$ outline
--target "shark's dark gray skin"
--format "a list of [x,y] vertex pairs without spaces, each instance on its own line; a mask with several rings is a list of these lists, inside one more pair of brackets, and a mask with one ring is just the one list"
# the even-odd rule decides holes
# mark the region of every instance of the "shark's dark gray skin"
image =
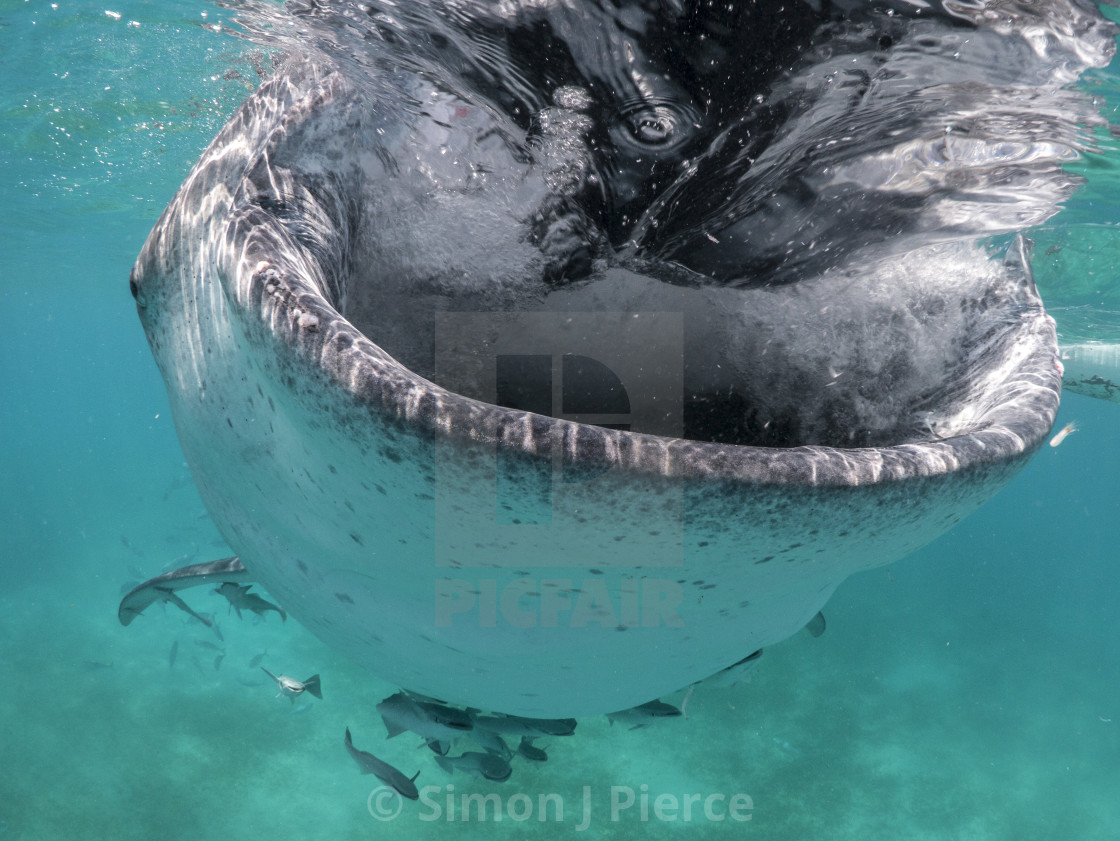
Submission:
[[176,593],[180,590],[212,583],[216,581],[233,583],[249,580],[250,576],[237,556],[214,561],[189,565],[160,575],[141,583],[124,596],[118,608],[118,617],[121,624],[127,626],[149,606],[154,602],[163,601],[173,604],[207,626],[212,627],[213,623],[192,610]]
[[[1089,2],[1018,3],[997,21],[960,2],[889,15],[874,4],[733,4],[732,12],[686,3],[418,3],[382,16],[374,2],[292,4],[295,25],[247,27],[262,40],[298,30],[282,63],[221,130],[152,231],[130,276],[130,290],[165,383],[182,448],[215,525],[264,588],[310,631],[388,681],[456,704],[547,719],[622,710],[696,682],[807,627],[846,576],[895,561],[951,528],[1005,485],[1045,440],[1058,408],[1062,374],[1055,329],[1033,283],[1026,229],[1054,214],[1078,183],[1063,165],[1085,148],[1082,127],[1102,124],[1085,98],[1063,86],[1112,56],[1115,30]],[[778,34],[750,67],[739,42],[761,31]],[[776,29],[751,18],[759,8],[784,22]]]
[[348,752],[358,765],[363,774],[372,774],[405,798],[415,800],[419,799],[419,793],[415,785],[419,772],[410,779],[392,766],[368,752],[357,749],[353,746],[351,734],[347,726],[345,733],[344,744]]
[[286,621],[286,612],[281,608],[271,603],[254,593],[249,592],[252,585],[240,585],[234,582],[227,581],[220,585],[215,591],[227,599],[239,618],[241,618],[241,609],[250,611],[262,617],[267,611],[276,611],[281,617],[282,621]]

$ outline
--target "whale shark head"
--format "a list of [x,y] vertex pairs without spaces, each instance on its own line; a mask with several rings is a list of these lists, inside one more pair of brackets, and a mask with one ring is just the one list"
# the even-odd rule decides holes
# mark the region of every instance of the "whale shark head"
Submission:
[[[1054,328],[1031,279],[1029,242],[1015,232],[1048,216],[1077,183],[1057,166],[1079,148],[1072,120],[1089,121],[1084,101],[1051,83],[1073,65],[1041,63],[1019,30],[854,9],[840,23],[806,9],[754,60],[728,49],[752,24],[622,4],[440,12],[388,21],[368,7],[292,8],[326,45],[363,26],[366,54],[314,48],[307,37],[235,114],[197,164],[151,234],[132,273],[131,289],[169,393],[178,434],[210,515],[257,581],[315,634],[394,683],[447,701],[520,715],[552,718],[624,710],[711,675],[804,627],[850,573],[892,562],[942,533],[999,490],[1039,446],[1056,415],[1062,378]],[[947,57],[968,37],[1000,53],[1021,86]]]

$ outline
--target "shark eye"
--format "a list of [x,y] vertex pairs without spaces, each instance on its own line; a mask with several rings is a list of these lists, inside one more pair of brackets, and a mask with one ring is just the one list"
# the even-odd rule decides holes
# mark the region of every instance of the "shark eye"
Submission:
[[137,281],[135,275],[130,277],[129,284],[130,293],[140,308],[145,308],[147,305],[147,298]]

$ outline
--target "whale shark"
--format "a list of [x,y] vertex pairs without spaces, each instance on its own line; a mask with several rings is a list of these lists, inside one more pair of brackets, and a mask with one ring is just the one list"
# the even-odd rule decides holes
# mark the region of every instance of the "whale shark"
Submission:
[[[211,518],[240,561],[228,570],[195,570],[216,583],[254,581],[320,639],[395,685],[454,704],[543,720],[628,710],[716,674],[809,626],[847,576],[896,561],[950,529],[1008,483],[1047,438],[1060,403],[1064,355],[1033,279],[1028,228],[1051,217],[1080,184],[1063,166],[1089,147],[1078,127],[1102,124],[1088,99],[1067,86],[1112,56],[1115,29],[1087,3],[1015,7],[996,22],[966,4],[900,3],[897,15],[865,3],[737,5],[617,3],[297,4],[242,13],[247,36],[276,49],[275,69],[218,133],[156,224],[131,271],[130,290],[165,384],[182,449]],[[1117,357],[1076,351],[1079,388],[1112,396]],[[122,623],[176,588],[143,586],[121,604]],[[299,26],[266,26],[273,14]]]

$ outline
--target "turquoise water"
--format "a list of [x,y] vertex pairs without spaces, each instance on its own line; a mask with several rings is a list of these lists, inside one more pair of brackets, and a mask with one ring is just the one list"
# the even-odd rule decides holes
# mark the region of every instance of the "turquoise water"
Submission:
[[[1120,513],[1120,408],[1067,395],[1057,424],[1077,421],[1079,430],[1057,449],[1045,448],[1007,490],[941,540],[903,562],[849,579],[826,608],[829,630],[818,640],[803,634],[768,650],[749,682],[730,689],[697,689],[687,702],[688,717],[631,732],[599,718],[581,721],[575,738],[548,740],[548,764],[519,763],[505,786],[443,774],[407,735],[386,743],[374,705],[395,689],[352,666],[291,621],[235,621],[219,597],[198,592],[191,605],[218,613],[225,641],[176,612],[159,610],[126,629],[115,618],[122,585],[165,567],[229,555],[201,506],[178,448],[163,389],[127,290],[127,272],[151,226],[200,152],[252,84],[244,45],[215,30],[224,14],[206,4],[123,4],[0,3],[1,220],[6,237],[0,261],[2,400],[0,407],[0,552],[0,831],[5,838],[418,837],[553,837],[579,831],[589,797],[589,838],[752,835],[759,838],[1115,839],[1120,823],[1120,701],[1115,524]],[[1040,259],[1040,284],[1061,284],[1060,272],[1114,274],[1113,216],[1112,167],[1099,161],[1085,167],[1094,183],[1045,233],[1078,245]],[[410,803],[391,823],[374,819],[366,802],[376,782],[359,774],[340,743],[346,725],[357,743],[439,791],[434,805]],[[289,704],[248,661],[267,650],[263,665],[298,676],[322,673],[325,701]],[[448,818],[446,794],[498,792],[508,810],[500,825]],[[703,798],[749,795],[749,823],[705,818]],[[558,795],[565,820],[538,820],[541,795]],[[611,818],[612,789],[637,801]],[[684,821],[684,797],[702,798]],[[660,819],[653,808],[658,794],[667,796]],[[1111,90],[1112,69],[1095,82]]]

